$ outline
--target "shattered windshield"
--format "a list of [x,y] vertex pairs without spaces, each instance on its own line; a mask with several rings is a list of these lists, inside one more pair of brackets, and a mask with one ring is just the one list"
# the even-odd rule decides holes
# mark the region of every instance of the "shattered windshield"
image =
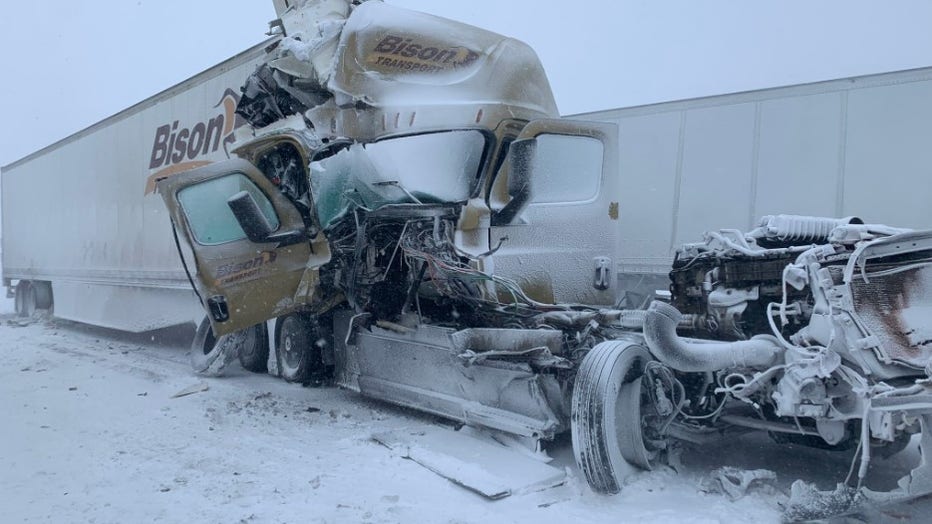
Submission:
[[356,144],[333,155],[312,163],[311,184],[321,225],[326,229],[355,207],[373,210],[388,204],[459,202],[469,200],[481,166],[486,143],[486,137],[478,130],[453,131],[396,137],[365,145]]

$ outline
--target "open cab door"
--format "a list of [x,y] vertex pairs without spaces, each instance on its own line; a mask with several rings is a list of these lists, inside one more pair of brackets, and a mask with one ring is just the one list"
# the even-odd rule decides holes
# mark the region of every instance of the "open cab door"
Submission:
[[313,301],[319,278],[318,268],[331,259],[328,244],[318,228],[311,226],[296,206],[255,167],[245,160],[228,160],[176,175],[158,182],[158,189],[166,204],[179,237],[180,254],[205,308],[215,335],[221,336],[294,311]]
[[508,155],[490,188],[489,204],[493,211],[489,245],[501,247],[494,253],[493,273],[515,280],[532,299],[547,303],[571,303],[593,305],[613,305],[616,301],[616,273],[615,262],[620,232],[619,224],[618,130],[614,124],[568,120],[544,120],[530,121],[510,145]]

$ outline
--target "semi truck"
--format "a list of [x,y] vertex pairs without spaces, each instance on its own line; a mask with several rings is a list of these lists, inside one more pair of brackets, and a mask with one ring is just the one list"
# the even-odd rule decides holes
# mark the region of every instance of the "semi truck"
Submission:
[[[102,266],[91,280],[74,270],[42,273],[23,234],[3,277],[15,285],[20,310],[53,305],[56,314],[77,319],[81,309],[107,316],[106,307],[82,308],[82,290],[106,288],[98,303],[115,307],[123,288],[156,289],[187,304],[150,303],[157,313],[134,329],[202,316],[192,352],[197,368],[209,371],[236,357],[248,368],[302,382],[327,380],[369,396],[518,437],[535,447],[569,431],[578,466],[595,492],[617,493],[633,466],[650,469],[663,461],[672,439],[694,440],[750,429],[769,431],[779,441],[838,448],[857,447],[861,481],[872,456],[897,452],[917,433],[928,450],[929,305],[932,300],[932,236],[922,209],[895,227],[848,218],[773,214],[745,229],[710,230],[701,242],[683,242],[708,209],[741,224],[782,194],[793,212],[846,212],[856,204],[857,175],[847,168],[849,125],[859,113],[845,106],[834,130],[840,141],[827,191],[820,176],[783,180],[761,165],[769,153],[780,159],[809,111],[770,111],[779,94],[738,95],[707,107],[703,101],[590,117],[620,118],[619,125],[559,117],[543,68],[527,45],[480,29],[370,1],[323,0],[296,5],[280,0],[275,38],[211,74],[4,170],[3,196],[74,165],[58,155],[69,149],[91,173],[95,161],[119,155],[94,140],[117,140],[138,127],[150,130],[135,201],[127,216],[159,239],[164,263],[114,282]],[[880,495],[845,483],[829,494],[804,484],[795,485],[791,515],[802,518],[932,492],[927,465],[921,463],[896,491]],[[220,76],[243,84],[224,92],[205,117],[181,118],[154,108],[197,93]],[[82,268],[139,249],[107,231],[64,229],[80,239]],[[703,130],[720,120],[726,128],[720,143],[740,137],[748,107],[753,115],[749,148],[735,147],[733,157]],[[19,206],[14,228],[37,235],[28,206]],[[658,294],[636,281],[667,274]],[[638,148],[634,135],[657,148]],[[112,201],[101,197],[104,219]],[[776,143],[764,138],[784,129]]]

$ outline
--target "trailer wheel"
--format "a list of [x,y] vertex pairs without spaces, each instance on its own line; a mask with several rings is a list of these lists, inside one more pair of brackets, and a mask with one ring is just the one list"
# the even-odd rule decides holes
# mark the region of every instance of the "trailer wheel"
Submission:
[[217,376],[221,375],[226,366],[236,359],[243,345],[246,341],[248,333],[251,329],[239,331],[226,335],[221,336],[218,340],[213,334],[209,320],[205,317],[198,327],[191,349],[191,365],[195,372],[210,376]]
[[35,290],[30,280],[20,280],[17,284],[15,291],[15,311],[18,316],[23,317],[31,317],[35,312],[37,299]]
[[321,339],[320,327],[314,318],[299,314],[293,314],[284,318],[281,324],[276,353],[281,377],[290,382],[305,382],[315,378],[322,378],[322,372],[324,368],[321,349],[317,342]]
[[264,324],[258,324],[248,329],[248,333],[243,345],[239,352],[239,361],[243,368],[249,371],[257,373],[264,373],[268,371],[268,359],[269,351],[266,325]]
[[583,360],[576,377],[572,399],[571,431],[574,453],[578,467],[584,474],[593,491],[609,494],[619,492],[624,479],[635,471],[635,466],[645,469],[653,469],[664,445],[650,432],[651,424],[645,418],[650,399],[647,389],[649,382],[644,380],[645,367],[652,359],[647,349],[631,342],[611,341],[599,344],[589,352]]

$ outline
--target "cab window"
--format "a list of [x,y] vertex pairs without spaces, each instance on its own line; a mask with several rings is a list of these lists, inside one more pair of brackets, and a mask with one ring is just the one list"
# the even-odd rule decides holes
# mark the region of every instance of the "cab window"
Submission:
[[589,137],[552,134],[542,134],[537,137],[537,146],[533,163],[533,179],[531,185],[531,204],[586,202],[594,199],[598,194],[601,183],[604,146],[600,140]]
[[245,239],[245,234],[227,203],[228,198],[242,191],[248,191],[257,202],[260,209],[274,229],[279,228],[279,220],[269,199],[254,183],[241,173],[235,173],[205,181],[180,190],[177,196],[194,238],[200,245],[217,245]]

